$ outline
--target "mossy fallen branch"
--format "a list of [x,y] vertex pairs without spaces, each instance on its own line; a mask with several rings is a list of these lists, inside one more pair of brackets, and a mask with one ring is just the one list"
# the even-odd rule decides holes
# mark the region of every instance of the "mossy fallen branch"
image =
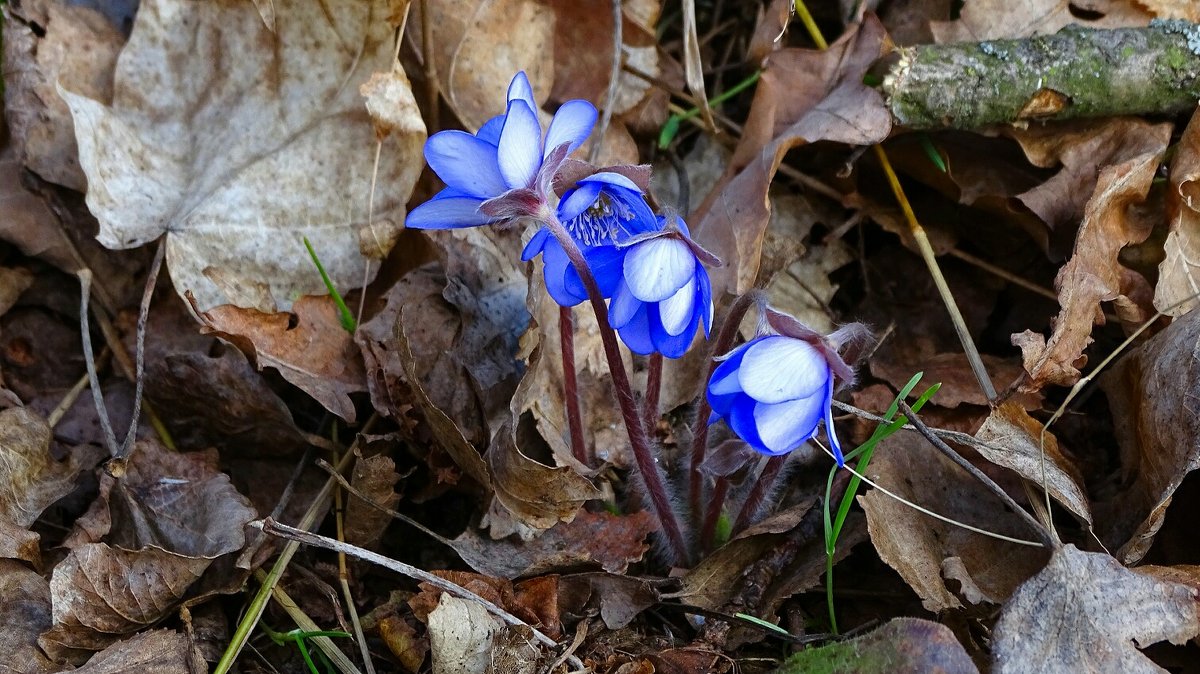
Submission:
[[1021,39],[919,46],[900,49],[901,59],[889,70],[883,85],[893,117],[902,126],[919,129],[950,128],[970,129],[998,123],[1108,116],[1175,113],[1195,107],[1200,99],[1200,25],[1182,21],[1153,21],[1148,28],[1096,30],[1068,27],[1055,34]]

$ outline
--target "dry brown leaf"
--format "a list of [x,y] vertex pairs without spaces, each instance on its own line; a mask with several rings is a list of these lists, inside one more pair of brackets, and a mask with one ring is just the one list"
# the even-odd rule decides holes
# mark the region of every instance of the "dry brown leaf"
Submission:
[[1180,645],[1200,632],[1196,606],[1200,592],[1186,585],[1160,581],[1125,568],[1107,554],[1082,552],[1069,544],[1055,552],[1046,568],[1019,588],[1005,606],[995,626],[993,644],[995,671],[1002,674],[1028,671],[1032,663],[1047,674],[1087,671],[1102,672],[1167,672],[1137,650],[1163,640]]
[[[604,0],[552,0],[555,17],[554,44],[555,58],[551,99],[560,102],[572,99],[587,99],[600,108],[606,103],[613,57],[613,16],[611,2]],[[637,8],[633,2],[623,3],[622,44],[623,62],[643,73],[660,77],[659,56],[654,30],[660,8],[658,0],[652,0]],[[629,112],[655,90],[650,83],[622,70],[612,108],[614,116]]]
[[[361,457],[355,462],[350,484],[361,494],[375,504],[393,509],[400,499],[394,488],[400,478],[393,459],[383,455]],[[345,542],[372,550],[377,546],[392,517],[355,496],[350,496],[345,509]]]
[[600,573],[580,573],[560,577],[558,582],[559,608],[565,617],[581,617],[598,608],[601,619],[609,630],[616,630],[625,627],[640,613],[660,601],[659,592],[647,580],[631,576]]
[[0,204],[6,216],[0,222],[0,238],[17,246],[25,255],[41,257],[64,269],[73,269],[77,266],[72,257],[59,222],[45,202],[25,189],[21,182],[22,166],[12,145],[6,144],[0,152]]
[[[927,382],[937,382],[942,385],[931,402],[937,406],[952,409],[964,404],[983,406],[990,405],[987,397],[983,394],[966,357],[962,352],[936,354],[926,358],[871,358],[869,365],[872,374],[886,381],[897,390],[903,387],[917,370],[923,372]],[[1021,364],[985,353],[982,358],[986,368],[993,380],[999,382],[1013,382],[1022,374]],[[1015,397],[1022,407],[1036,409],[1040,406],[1041,395],[1021,393]]]
[[1200,313],[1192,312],[1179,318],[1165,330],[1121,359],[1100,381],[1113,411],[1114,430],[1120,449],[1119,472],[1113,481],[1119,488],[1096,504],[1100,538],[1110,550],[1116,550],[1116,558],[1126,564],[1134,564],[1145,555],[1162,525],[1173,495],[1186,476],[1200,465],[1200,412],[1196,404],[1196,383],[1200,378],[1197,368],[1197,350],[1200,346]]
[[780,49],[794,11],[794,6],[792,0],[771,0],[765,8],[760,9],[747,51],[747,61],[756,64],[760,63],[773,52]]
[[[871,539],[881,558],[913,588],[927,610],[935,612],[964,606],[959,596],[969,604],[1002,603],[1017,587],[1042,567],[1048,557],[1044,550],[997,540],[933,519],[875,490],[858,498],[865,511]],[[918,435],[893,435],[880,444],[866,474],[897,495],[947,517],[985,530],[1025,540],[1037,540],[1026,524],[1008,511],[1002,502]],[[946,582],[953,578],[961,587],[957,595]]]
[[455,597],[443,592],[436,608],[427,617],[433,674],[486,674],[492,654],[493,645],[502,625],[479,603]]
[[328,296],[304,296],[294,303],[292,313],[264,313],[254,309],[245,309],[232,305],[223,305],[198,314],[206,327],[205,333],[217,336],[234,344],[261,369],[268,366],[274,368],[289,382],[308,393],[328,410],[352,423],[357,415],[348,394],[366,390],[366,379],[359,351],[352,337],[341,324],[336,303]]
[[[515,73],[524,69],[541,104],[549,94],[554,78],[554,11],[544,3],[533,0],[473,0],[462,2],[440,1],[414,4],[405,35],[426,59],[433,58],[440,90],[458,117],[469,128],[474,130],[501,111],[496,106],[505,99],[508,84]],[[422,34],[424,18],[422,11],[428,7],[428,20],[432,30],[433,50],[425,47]]]
[[3,45],[5,50],[5,95],[7,118],[22,163],[48,181],[83,192],[88,184],[80,166],[73,122],[67,105],[57,93],[57,83],[103,103],[112,99],[114,68],[125,39],[119,30],[101,13],[90,7],[58,0],[32,0],[5,6]]
[[487,669],[487,674],[536,674],[547,670],[546,665],[553,656],[544,652],[533,635],[532,627],[517,625],[504,625],[496,636]]
[[[268,31],[254,3],[190,3],[174,0],[141,2],[132,34],[117,66],[112,105],[62,89],[74,117],[81,162],[89,181],[88,206],[100,221],[99,241],[111,248],[134,248],[167,233],[167,261],[177,292],[192,291],[202,311],[227,302],[268,311],[289,308],[294,298],[325,291],[300,240],[303,234],[311,241],[336,287],[343,290],[362,284],[367,263],[359,247],[370,197],[376,227],[399,228],[412,187],[424,166],[419,155],[383,151],[373,182],[376,136],[357,87],[374,71],[390,71],[394,46],[390,1],[307,0],[276,14],[275,32]],[[424,141],[424,133],[407,136],[401,147],[414,147]]]
[[557,524],[531,540],[525,541],[508,539],[496,540],[480,535],[476,529],[468,528],[452,542],[455,550],[466,563],[480,573],[509,579],[561,572],[571,569],[600,566],[605,571],[616,574],[624,573],[630,564],[641,560],[649,547],[645,537],[659,528],[650,513],[643,511],[623,516],[604,512],[596,513],[581,510],[571,522]]
[[978,668],[949,627],[935,622],[913,618],[895,618],[878,628],[862,636],[817,648],[810,648],[790,657],[778,671],[794,672],[819,671],[831,674],[879,674],[931,672],[942,674],[978,674]]
[[67,462],[56,462],[50,452],[51,430],[45,421],[27,408],[11,408],[0,412],[0,520],[24,528],[31,526],[40,516],[43,510],[73,490],[78,468]]
[[947,22],[932,22],[931,28],[936,42],[941,43],[1027,37],[1036,34],[1051,34],[1068,25],[1076,24],[1092,28],[1111,28],[1145,26],[1153,17],[1130,0],[973,0],[963,6],[958,20]]
[[1200,24],[1200,6],[1190,0],[1134,0],[1137,5],[1161,19],[1180,19]]
[[187,635],[169,630],[153,630],[138,634],[127,640],[114,644],[91,658],[86,665],[74,671],[80,674],[189,674],[206,671],[207,666],[202,655]]
[[[1035,485],[1048,484],[1050,495],[1090,528],[1093,520],[1089,501],[1083,479],[1078,467],[1064,456],[1059,447],[1057,439],[1052,433],[1046,432],[1044,446],[1041,441],[1043,426],[1015,402],[1008,401],[993,409],[975,437],[987,446],[972,446],[980,455],[991,462],[1014,471]],[[1043,449],[1044,453],[1044,480],[1043,475]]]
[[725,267],[711,271],[714,294],[717,298],[726,293],[741,293],[753,287],[758,273],[760,249],[771,214],[767,195],[770,182],[788,149],[825,139],[852,145],[869,145],[883,140],[891,129],[891,119],[878,92],[861,82],[866,69],[884,53],[885,34],[879,21],[871,15],[824,51],[789,49],[773,53],[767,59],[738,148],[724,177],[692,218],[696,239],[724,260]]
[[38,635],[51,626],[50,590],[47,582],[37,573],[31,570],[24,564],[8,559],[0,559],[0,621],[0,649],[4,662],[0,667],[7,674],[47,674],[61,670],[37,646]]
[[1193,309],[1197,304],[1193,297],[1200,293],[1200,232],[1200,114],[1194,114],[1182,135],[1170,165],[1170,187],[1167,191],[1167,211],[1170,230],[1163,245],[1165,257],[1159,266],[1159,279],[1155,288],[1154,307],[1172,316],[1179,316]]
[[[72,551],[55,568],[50,582],[55,624],[39,639],[42,646],[53,658],[79,660],[89,651],[101,650],[122,636],[141,630],[169,615],[216,558],[238,551],[245,543],[244,527],[256,514],[215,465],[215,455],[171,453],[152,442],[139,442],[126,466],[126,476],[119,481],[106,474],[100,478],[100,496],[85,515],[76,520],[76,529],[64,544]],[[113,584],[111,578],[123,578],[128,582]]]
[[1003,132],[1018,142],[1030,163],[1043,168],[1063,167],[1052,178],[1016,196],[1018,200],[1035,213],[1052,231],[1072,228],[1084,215],[1087,202],[1093,193],[1102,167],[1121,163],[1150,152],[1161,152],[1170,136],[1172,127],[1169,123],[1151,124],[1139,118],[1119,117],[1099,120],[1083,120],[1034,125],[1024,129],[1006,128]]
[[378,624],[379,633],[385,644],[405,670],[413,674],[419,671],[429,649],[429,640],[418,636],[415,628],[403,619],[397,616],[388,616],[381,619]]
[[1021,348],[1030,388],[1039,389],[1049,384],[1067,386],[1074,384],[1081,375],[1078,368],[1084,360],[1083,352],[1090,342],[1093,323],[1103,321],[1100,302],[1113,301],[1132,323],[1144,320],[1148,313],[1131,299],[1140,295],[1141,286],[1149,287],[1144,278],[1125,269],[1117,260],[1121,249],[1127,245],[1144,241],[1151,232],[1152,224],[1131,211],[1146,198],[1167,139],[1165,135],[1159,148],[1102,170],[1094,193],[1088,203],[1071,258],[1058,274],[1055,283],[1062,309],[1054,322],[1054,329],[1048,341],[1040,334],[1027,330],[1012,336],[1013,343]]

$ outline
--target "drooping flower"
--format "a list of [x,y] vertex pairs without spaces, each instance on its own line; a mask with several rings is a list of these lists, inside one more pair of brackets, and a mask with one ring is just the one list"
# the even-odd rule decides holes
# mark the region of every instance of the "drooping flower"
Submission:
[[706,338],[710,332],[713,313],[711,285],[704,263],[719,264],[719,260],[692,241],[685,222],[677,218],[671,223],[660,217],[657,231],[638,234],[616,245],[621,250],[620,275],[616,280],[609,309],[609,322],[632,352],[645,355],[657,352],[669,358],[680,358],[687,350],[702,322]]
[[789,316],[772,311],[770,324],[783,334],[764,334],[738,347],[728,354],[712,374],[706,391],[713,411],[711,422],[721,418],[746,442],[757,451],[770,455],[779,455],[792,451],[816,435],[820,422],[824,419],[831,449],[840,468],[844,463],[844,456],[833,425],[832,402],[836,379],[848,384],[853,378],[853,371],[837,353],[834,337],[857,339],[867,335],[864,327],[854,324],[828,338],[804,326]]
[[555,114],[544,136],[531,86],[524,72],[519,72],[509,84],[506,112],[487,121],[476,134],[453,130],[438,132],[428,139],[424,149],[426,161],[447,186],[429,201],[413,209],[406,218],[406,226],[423,229],[443,229],[485,225],[521,215],[533,214],[548,199],[554,174],[568,154],[584,142],[593,128],[597,115],[595,107],[587,101],[574,100],[564,103]]
[[[626,176],[612,172],[599,172],[579,180],[575,186],[564,194],[557,208],[557,217],[571,235],[583,254],[604,298],[610,298],[620,277],[624,253],[616,244],[636,235],[657,230],[658,223],[638,186]],[[521,259],[528,261],[540,254],[543,258],[546,287],[553,299],[562,306],[574,306],[588,297],[578,273],[571,264],[561,244],[546,227],[537,232],[524,249]]]

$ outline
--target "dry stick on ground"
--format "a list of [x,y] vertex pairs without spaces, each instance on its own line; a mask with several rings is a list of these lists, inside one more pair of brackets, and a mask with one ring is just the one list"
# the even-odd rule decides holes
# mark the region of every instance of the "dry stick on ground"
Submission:
[[998,484],[951,448],[926,425],[919,418],[909,405],[904,400],[898,400],[899,409],[909,420],[921,435],[945,456],[955,463],[996,495],[1021,519],[1037,533],[1047,549],[1055,549],[1062,545],[1055,534],[1016,503]]
[[[510,626],[521,626],[530,629],[535,639],[545,646],[556,649],[559,645],[556,641],[495,604],[460,586],[433,574],[356,546],[281,524],[270,518],[250,524],[259,528],[266,533],[307,545],[344,553],[426,583],[452,595],[477,603]],[[582,669],[584,664],[573,656],[570,660],[573,666]]]
[[[355,639],[359,646],[367,674],[376,674],[367,643],[349,583],[349,572],[344,553],[338,553],[338,577],[339,583],[350,619]],[[342,491],[334,489],[334,501],[335,523],[338,541],[345,541],[345,507]],[[338,457],[335,451],[334,458]]]
[[1193,108],[1200,97],[1200,25],[1182,21],[1156,21],[1146,28],[1092,30],[1068,27],[1056,34],[1021,39],[919,46],[900,49],[900,59],[886,75],[883,86],[890,111],[899,124],[912,128],[976,128],[991,124],[1053,119],[1177,112]]
[[[289,616],[303,632],[317,632],[322,630],[296,603],[282,588],[275,586],[271,589],[272,597],[276,602]],[[362,674],[354,664],[336,645],[328,636],[317,636],[309,638],[330,660],[344,674]],[[268,579],[267,575],[261,569],[255,571],[255,578],[261,583],[265,583]]]

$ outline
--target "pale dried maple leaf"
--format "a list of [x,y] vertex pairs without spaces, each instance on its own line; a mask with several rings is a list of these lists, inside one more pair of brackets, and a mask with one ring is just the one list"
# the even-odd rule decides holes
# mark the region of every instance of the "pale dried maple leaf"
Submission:
[[[362,283],[367,262],[360,250],[360,236],[367,223],[376,136],[357,87],[374,71],[391,71],[393,44],[390,1],[304,0],[277,14],[272,33],[253,3],[190,3],[179,0],[153,0],[141,3],[132,35],[117,64],[112,105],[60,89],[72,110],[82,166],[88,178],[87,204],[100,222],[99,241],[109,248],[133,248],[167,234],[167,261],[177,292],[192,291],[203,310],[225,302],[267,311],[289,307],[296,296],[324,293],[324,286],[300,242],[303,234],[311,240],[337,288],[346,289]],[[375,227],[399,228],[410,191],[423,166],[419,152],[424,132],[398,137],[399,148],[381,153],[373,201]]]

